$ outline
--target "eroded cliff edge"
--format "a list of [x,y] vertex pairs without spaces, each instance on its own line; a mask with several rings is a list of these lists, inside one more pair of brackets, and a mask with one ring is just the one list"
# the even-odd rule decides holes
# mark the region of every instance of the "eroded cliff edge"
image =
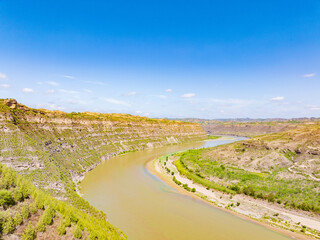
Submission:
[[85,113],[67,113],[59,111],[51,111],[43,109],[35,109],[24,106],[11,99],[1,99],[0,104],[0,162],[11,167],[31,181],[37,186],[44,189],[56,198],[70,201],[74,206],[84,209],[89,207],[87,203],[75,193],[76,183],[83,178],[84,174],[102,161],[120,153],[184,142],[193,140],[203,139],[206,135],[203,129],[198,124],[160,119],[153,119],[125,114],[106,114],[83,112]]

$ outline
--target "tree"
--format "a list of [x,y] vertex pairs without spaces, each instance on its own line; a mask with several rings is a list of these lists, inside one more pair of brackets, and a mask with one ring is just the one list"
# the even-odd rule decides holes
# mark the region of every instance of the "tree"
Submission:
[[21,237],[22,240],[34,240],[36,237],[36,233],[30,221],[27,227]]
[[80,226],[76,225],[75,230],[74,228],[73,234],[75,238],[80,239],[82,238],[82,232]]
[[10,205],[13,205],[14,203],[14,198],[13,200],[11,191],[5,189],[1,189],[3,190],[0,190],[0,206],[2,206],[6,207]]
[[4,221],[2,228],[3,226],[3,230],[2,230],[4,234],[8,234],[13,232],[15,228],[14,223],[14,222],[11,216],[9,218],[8,216],[5,220],[5,223]]
[[17,226],[21,225],[21,224],[23,221],[23,219],[20,213],[18,213],[20,212],[16,213],[13,220],[14,220],[14,225]]
[[60,223],[58,224],[57,229],[59,235],[64,235],[66,232],[64,221],[61,219]]
[[21,216],[22,214],[23,219],[28,219],[30,215],[30,213],[29,208],[27,204],[24,204],[21,211]]

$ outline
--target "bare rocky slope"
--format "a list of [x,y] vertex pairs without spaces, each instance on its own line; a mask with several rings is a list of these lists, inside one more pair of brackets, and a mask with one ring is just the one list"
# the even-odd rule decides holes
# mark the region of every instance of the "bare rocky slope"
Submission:
[[12,168],[36,185],[58,199],[69,201],[74,206],[95,215],[100,215],[100,212],[94,209],[76,193],[77,183],[83,178],[85,173],[93,168],[101,162],[117,154],[143,149],[178,143],[205,138],[206,134],[198,124],[162,119],[153,119],[125,114],[75,113],[67,113],[59,111],[51,111],[43,109],[33,109],[18,103],[13,99],[1,99],[0,104],[0,162]]

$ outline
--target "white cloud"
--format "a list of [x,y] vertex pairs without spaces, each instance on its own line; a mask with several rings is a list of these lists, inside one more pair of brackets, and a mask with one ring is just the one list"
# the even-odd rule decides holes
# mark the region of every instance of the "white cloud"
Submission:
[[43,85],[43,82],[37,82],[38,85]]
[[0,84],[0,88],[10,88],[10,85],[8,84]]
[[75,79],[75,77],[70,75],[65,75],[62,77],[69,79]]
[[92,93],[92,90],[86,89],[84,89],[82,90],[88,93]]
[[23,90],[22,91],[26,93],[34,93],[34,90],[30,88],[23,88]]
[[171,89],[166,89],[166,93],[167,91],[168,93],[174,91]]
[[191,98],[195,96],[195,94],[193,93],[186,93],[181,96],[183,98]]
[[44,92],[47,94],[51,94],[55,93],[55,90],[51,89]]
[[122,94],[125,96],[133,96],[137,94],[135,91],[133,91],[128,93]]
[[316,111],[320,110],[320,107],[311,107],[310,110],[312,110]]
[[102,86],[107,85],[103,82],[99,81],[85,81],[87,80],[83,81],[82,82],[90,84],[101,85]]
[[0,72],[0,79],[6,79],[7,77],[5,74]]
[[50,104],[49,107],[50,108],[54,110],[61,110],[61,111],[65,109],[66,108],[62,106],[58,106],[55,104]]
[[313,73],[308,73],[310,74],[304,74],[303,77],[308,78],[313,77],[317,74]]
[[138,114],[142,114],[142,111],[137,110],[136,113]]
[[59,89],[59,92],[69,94],[75,94],[79,93],[79,92],[71,90],[61,89]]
[[101,100],[106,101],[106,102],[125,106],[130,106],[130,104],[126,102],[115,99],[109,98],[101,98]]
[[57,82],[51,81],[47,81],[46,83],[53,86],[58,86],[59,84]]
[[58,110],[62,111],[65,110],[65,107],[56,105],[57,104],[51,103],[46,103],[44,104],[37,104],[37,107],[42,108],[48,109],[51,110]]
[[276,97],[269,99],[272,101],[283,101],[285,98],[282,96],[278,96],[280,97]]
[[164,99],[166,99],[168,97],[164,95],[159,95],[159,98]]

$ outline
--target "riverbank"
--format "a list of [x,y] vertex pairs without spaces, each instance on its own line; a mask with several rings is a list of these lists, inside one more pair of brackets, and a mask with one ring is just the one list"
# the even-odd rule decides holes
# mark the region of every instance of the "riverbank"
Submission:
[[[209,190],[202,186],[194,183],[185,177],[180,175],[172,162],[177,159],[173,153],[167,156],[161,157],[147,163],[146,166],[149,171],[160,178],[172,187],[176,189],[181,193],[197,198],[213,206],[231,213],[244,219],[252,221],[295,239],[299,239],[303,240],[310,239],[319,239],[320,223],[320,219],[317,218],[306,212],[297,210],[285,209],[266,201],[256,199],[239,194],[233,196],[216,191]],[[182,184],[187,184],[190,189],[195,188],[197,192],[193,193],[187,191],[182,187],[178,185],[171,179],[173,179],[172,172],[178,182],[179,180]],[[165,161],[167,165],[163,165]],[[169,159],[166,161],[166,157]]]

